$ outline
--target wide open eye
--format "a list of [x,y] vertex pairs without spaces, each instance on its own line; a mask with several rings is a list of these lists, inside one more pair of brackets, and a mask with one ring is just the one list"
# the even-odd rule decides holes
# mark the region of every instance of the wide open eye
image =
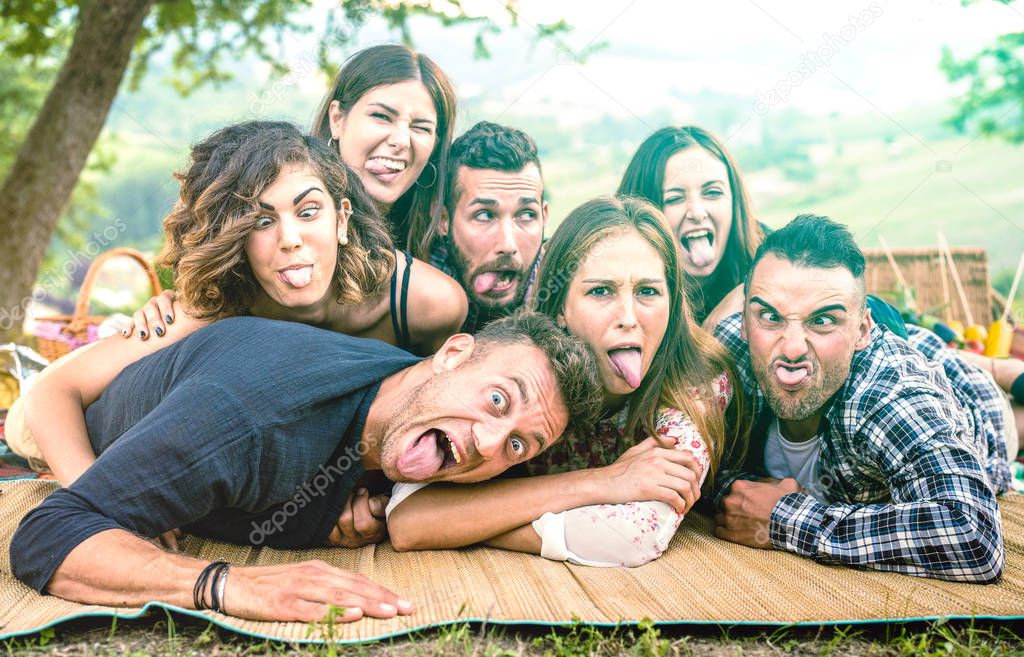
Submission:
[[516,456],[521,456],[525,454],[527,449],[526,444],[523,440],[515,437],[511,437],[509,443],[511,448],[513,452]]
[[502,412],[508,407],[508,399],[502,391],[498,390],[493,390],[490,394],[490,400],[496,409]]

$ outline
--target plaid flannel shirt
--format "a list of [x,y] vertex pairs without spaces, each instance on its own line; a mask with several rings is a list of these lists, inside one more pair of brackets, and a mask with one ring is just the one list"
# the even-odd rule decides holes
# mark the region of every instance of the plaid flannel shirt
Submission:
[[[471,294],[467,294],[469,301],[468,314],[460,330],[469,333],[475,333],[490,321],[497,319],[509,313],[496,314],[487,310],[475,302]],[[449,254],[450,242],[446,239],[439,237],[433,240],[430,256],[430,264],[456,280],[461,284]],[[526,293],[524,297],[524,306],[531,299],[544,248],[543,244],[528,274]]]
[[[802,492],[784,495],[771,511],[769,533],[773,546],[822,561],[956,581],[991,582],[1000,579],[1005,563],[1001,518],[995,495],[1005,489],[1002,470],[1009,476],[1005,461],[998,467],[998,454],[989,454],[989,445],[1000,437],[986,435],[986,428],[996,429],[997,421],[986,416],[989,397],[967,413],[940,362],[929,362],[924,356],[933,345],[920,336],[921,351],[884,328],[874,326],[869,347],[855,353],[847,381],[826,406],[817,438],[821,446],[817,476],[827,499],[822,502]],[[718,475],[715,499],[719,504],[736,478],[753,479],[767,475],[763,461],[764,431],[773,416],[752,375],[748,346],[740,336],[740,313],[719,323],[714,334],[733,355],[757,417],[748,460],[738,469],[732,464]],[[956,371],[956,385],[965,388],[975,380],[969,371]],[[997,463],[996,472],[986,472],[985,463]]]

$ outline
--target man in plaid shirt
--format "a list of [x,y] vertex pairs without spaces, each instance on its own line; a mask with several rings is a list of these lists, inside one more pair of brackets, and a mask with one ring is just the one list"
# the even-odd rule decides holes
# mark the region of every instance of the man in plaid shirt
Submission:
[[948,580],[987,583],[1000,579],[1005,563],[1001,518],[995,495],[1008,489],[1009,478],[1003,419],[992,383],[953,357],[913,333],[919,349],[873,322],[865,304],[864,257],[845,228],[823,217],[803,214],[786,227],[769,235],[758,250],[746,283],[744,311],[720,322],[715,335],[731,351],[754,406],[756,426],[746,461],[717,475],[716,536],[755,547],[784,549],[828,563],[838,563]]

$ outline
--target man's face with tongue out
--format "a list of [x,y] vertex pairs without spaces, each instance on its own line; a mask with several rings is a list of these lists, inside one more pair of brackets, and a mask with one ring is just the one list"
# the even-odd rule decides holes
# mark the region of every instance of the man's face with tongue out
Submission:
[[457,278],[473,301],[481,306],[511,310],[522,305],[528,282],[527,278],[541,248],[547,215],[547,205],[543,200],[543,182],[538,167],[531,163],[518,172],[459,167],[456,189],[458,197],[450,222],[441,225],[440,232],[449,236],[453,247],[451,255]]
[[712,154],[697,145],[677,152],[668,159],[665,166],[662,203],[665,216],[682,246],[684,270],[693,277],[704,277],[712,275],[723,257],[732,226],[733,214],[733,198],[726,165]]
[[749,344],[751,362],[755,377],[773,412],[784,423],[790,423],[809,437],[815,435],[822,408],[847,380],[855,351],[868,347],[870,339],[870,316],[864,308],[864,290],[848,269],[840,267],[827,269],[801,266],[768,253],[756,266],[749,285],[743,319],[743,332]]
[[432,481],[477,482],[496,476],[511,466],[536,456],[559,438],[569,419],[549,359],[539,348],[524,344],[479,345],[467,334],[452,336],[430,362],[432,376],[404,395],[402,404],[386,424],[381,445],[381,466],[386,476],[395,481]]

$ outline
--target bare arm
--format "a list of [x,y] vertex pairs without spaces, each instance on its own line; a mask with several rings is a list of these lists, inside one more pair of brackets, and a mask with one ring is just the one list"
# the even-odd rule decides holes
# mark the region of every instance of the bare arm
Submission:
[[[126,531],[114,529],[98,533],[82,542],[69,553],[50,581],[47,592],[62,598],[82,603],[115,606],[140,606],[151,601],[165,602],[188,609],[194,608],[192,592],[197,578],[208,562],[168,553]],[[231,566],[224,592],[223,609],[230,615],[257,620],[314,622],[323,619],[328,612],[328,603],[347,610],[340,620],[353,621],[364,615],[388,619],[399,613],[411,614],[411,604],[399,600],[398,596],[361,575],[336,568],[322,562],[308,561],[267,567]],[[210,600],[208,587],[205,599]]]
[[395,550],[452,548],[484,541],[527,525],[546,512],[556,513],[578,507],[604,503],[613,504],[645,500],[661,500],[683,514],[699,497],[698,465],[692,454],[662,447],[651,437],[624,452],[615,463],[607,467],[543,476],[486,482],[478,484],[434,484],[416,492],[394,508],[388,519],[388,530]]
[[125,340],[122,336],[114,336],[77,350],[58,360],[44,370],[24,398],[24,409],[26,423],[46,461],[62,485],[67,487],[80,476],[96,459],[86,428],[84,409],[96,400],[119,373],[130,364],[184,337],[206,324],[190,317],[179,309],[177,322],[168,327],[167,335],[160,341]]

